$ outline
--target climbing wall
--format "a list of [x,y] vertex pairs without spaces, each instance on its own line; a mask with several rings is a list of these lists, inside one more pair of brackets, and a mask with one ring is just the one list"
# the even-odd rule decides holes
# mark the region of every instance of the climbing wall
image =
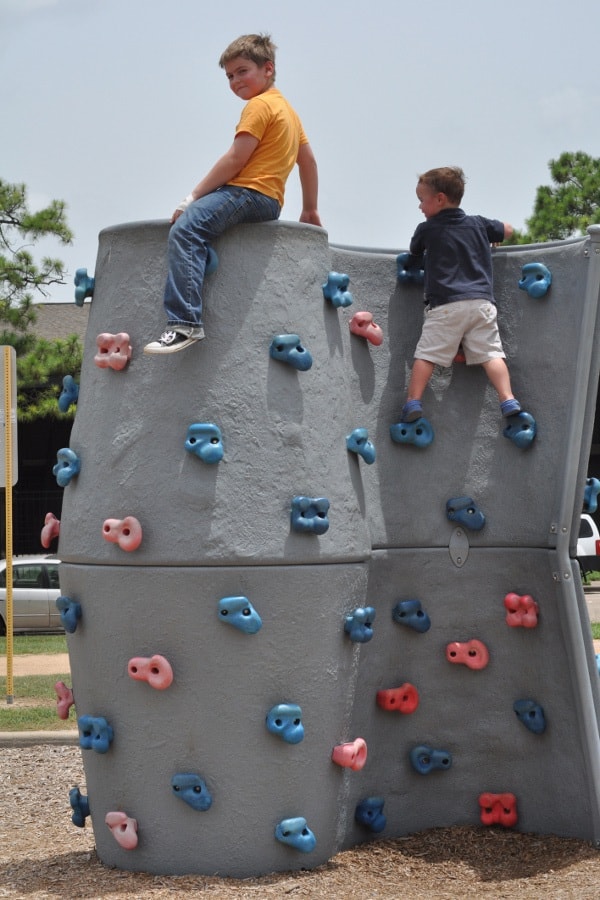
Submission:
[[[65,490],[59,541],[61,591],[88,794],[71,791],[74,822],[91,815],[99,857],[110,866],[165,874],[202,873],[243,876],[318,865],[346,846],[435,826],[484,823],[600,841],[599,800],[598,677],[571,534],[581,508],[599,365],[597,350],[600,228],[583,240],[495,251],[496,297],[515,393],[533,419],[508,436],[483,372],[460,363],[436,372],[424,399],[425,419],[406,429],[398,422],[422,315],[422,286],[398,276],[395,252],[331,247],[324,230],[285,222],[237,227],[214,244],[220,264],[206,284],[205,342],[163,359],[142,355],[143,345],[162,331],[167,223],[148,221],[101,232],[77,410],[69,451],[56,465]],[[527,291],[522,267],[532,264],[551,275],[551,286],[538,297]]]

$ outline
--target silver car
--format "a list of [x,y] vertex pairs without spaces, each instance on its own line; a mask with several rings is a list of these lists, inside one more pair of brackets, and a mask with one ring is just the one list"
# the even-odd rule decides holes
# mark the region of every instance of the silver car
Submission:
[[[15,557],[12,564],[13,578],[13,631],[64,631],[59,612],[56,606],[56,599],[60,596],[59,577],[59,560],[54,557],[45,556]],[[0,635],[6,635],[6,560],[0,560]]]

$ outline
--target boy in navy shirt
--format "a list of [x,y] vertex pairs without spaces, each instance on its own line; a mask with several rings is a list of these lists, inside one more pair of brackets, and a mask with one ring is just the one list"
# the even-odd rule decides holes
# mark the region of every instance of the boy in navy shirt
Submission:
[[423,415],[421,399],[436,365],[448,367],[454,359],[461,343],[467,365],[481,364],[499,397],[501,414],[507,417],[521,412],[521,405],[514,397],[497,324],[497,312],[493,291],[491,244],[498,244],[513,234],[512,226],[494,219],[468,215],[460,208],[465,182],[464,172],[458,167],[443,167],[428,171],[419,177],[416,193],[426,221],[418,226],[410,243],[407,268],[425,268],[425,317],[421,337],[416,347],[413,367],[401,419],[410,423]]

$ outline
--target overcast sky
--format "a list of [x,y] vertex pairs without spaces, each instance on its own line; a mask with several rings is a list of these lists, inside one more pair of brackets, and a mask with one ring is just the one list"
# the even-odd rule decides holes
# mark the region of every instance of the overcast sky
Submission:
[[[331,243],[404,250],[421,218],[415,194],[416,175],[435,165],[461,164],[468,180],[462,208],[523,226],[532,211],[537,186],[550,183],[548,161],[563,152],[581,150],[600,157],[600,2],[596,0],[505,0],[500,4],[476,0],[361,0],[288,2],[284,0],[205,2],[201,0],[0,0],[1,179],[27,184],[31,205],[38,208],[52,199],[64,199],[75,238],[71,247],[45,241],[39,251],[60,257],[69,269],[69,285],[52,290],[52,300],[73,300],[72,276],[77,267],[95,268],[98,231],[118,223],[166,218],[231,143],[243,103],[230,92],[218,59],[226,44],[243,32],[270,32],[277,45],[277,85],[300,114],[320,167],[320,213]],[[301,206],[297,171],[290,176],[282,218],[297,220]]]

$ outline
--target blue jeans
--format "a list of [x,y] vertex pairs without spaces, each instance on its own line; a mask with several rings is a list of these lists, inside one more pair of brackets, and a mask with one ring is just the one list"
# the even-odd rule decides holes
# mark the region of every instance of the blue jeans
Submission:
[[168,242],[168,262],[169,268],[164,295],[164,306],[169,326],[181,325],[202,326],[202,291],[209,244],[227,229],[239,223],[268,221],[278,219],[281,205],[274,199],[254,190],[226,185],[192,203],[171,227]]

